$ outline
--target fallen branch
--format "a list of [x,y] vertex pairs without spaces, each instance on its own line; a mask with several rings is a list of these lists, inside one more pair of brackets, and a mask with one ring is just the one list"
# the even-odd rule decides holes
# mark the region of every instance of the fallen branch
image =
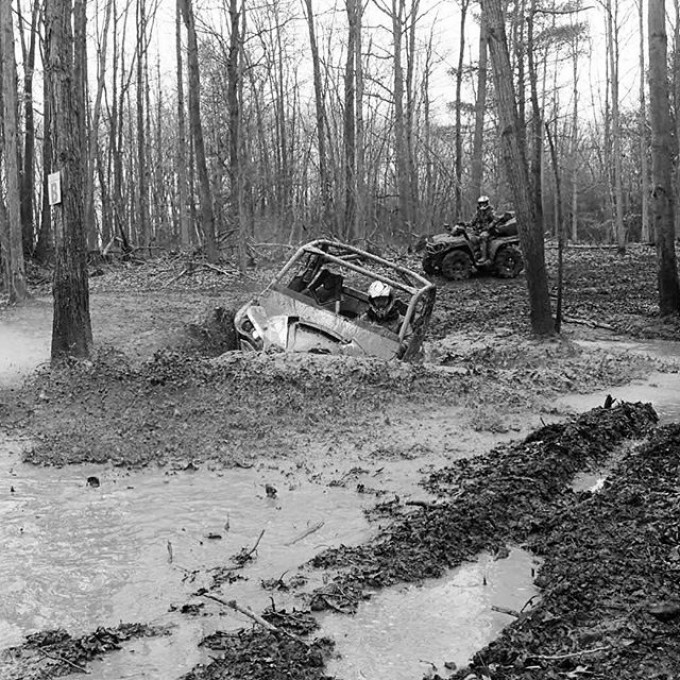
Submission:
[[424,508],[429,509],[441,507],[445,504],[444,503],[436,502],[432,502],[417,500],[410,500],[405,502],[405,506],[415,506]]
[[45,657],[57,662],[67,664],[78,670],[80,672],[87,674],[91,674],[91,672],[84,667],[77,664],[73,662],[68,659],[55,655],[48,654],[48,653],[41,649],[37,650]]
[[586,650],[582,650],[558,655],[531,655],[531,659],[544,660],[561,660],[579,656],[585,654],[590,654],[608,650],[612,646],[607,645]]
[[248,607],[241,606],[233,599],[228,601],[208,593],[203,593],[202,596],[211,599],[236,611],[246,616],[264,628],[275,633],[282,633],[295,641],[309,648],[309,643],[290,632],[275,626],[267,621],[259,615],[254,612]]
[[321,521],[309,528],[297,537],[291,541],[285,544],[286,546],[290,546],[302,540],[308,536],[315,532],[324,526],[325,522]]
[[613,327],[609,324],[601,323],[586,319],[581,319],[573,317],[563,317],[562,320],[563,323],[582,325],[594,328],[598,328],[608,330],[613,330]]
[[491,607],[492,611],[494,611],[512,616],[518,618],[521,616],[520,612],[512,609],[492,605]]
[[235,270],[229,271],[216,266],[208,262],[203,263],[204,268],[211,269],[223,275],[229,276],[233,276],[238,275],[238,271]]

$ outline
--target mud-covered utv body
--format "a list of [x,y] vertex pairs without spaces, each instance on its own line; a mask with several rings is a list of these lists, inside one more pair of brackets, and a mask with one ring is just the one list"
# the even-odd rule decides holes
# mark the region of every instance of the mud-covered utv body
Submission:
[[[242,350],[305,352],[373,356],[386,359],[398,358],[408,360],[417,356],[422,345],[435,301],[436,289],[426,278],[406,268],[353,246],[332,240],[320,239],[300,247],[262,293],[241,308],[234,317],[239,346]],[[391,286],[395,294],[397,304],[404,317],[399,330],[395,332],[361,318],[368,307],[367,289],[373,281],[381,281]]]
[[469,277],[473,271],[477,270],[503,278],[515,278],[525,268],[519,244],[517,222],[514,213],[508,211],[489,228],[488,259],[482,263],[477,258],[477,243],[474,236],[470,235],[468,225],[458,224],[447,232],[427,238],[422,265],[426,274],[431,275],[440,274],[448,279],[461,280]]

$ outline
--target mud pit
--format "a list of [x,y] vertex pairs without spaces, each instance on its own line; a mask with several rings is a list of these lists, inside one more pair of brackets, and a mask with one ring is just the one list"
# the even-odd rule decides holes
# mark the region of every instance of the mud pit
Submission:
[[[672,677],[677,671],[677,538],[665,526],[677,522],[677,432],[671,427],[647,430],[654,416],[643,407],[619,406],[619,400],[635,401],[638,388],[653,401],[657,393],[647,380],[627,389],[625,385],[661,370],[665,422],[672,421],[675,360],[636,353],[610,333],[569,331],[563,340],[537,344],[516,331],[510,318],[502,328],[457,330],[436,319],[426,365],[411,367],[304,357],[200,359],[181,351],[182,323],[221,296],[175,289],[148,297],[111,291],[105,275],[93,295],[93,325],[100,350],[93,362],[52,373],[2,393],[0,415],[7,434],[27,438],[26,459],[43,466],[57,464],[74,479],[71,493],[110,494],[112,480],[125,493],[125,475],[172,480],[194,477],[203,494],[202,526],[189,530],[199,557],[188,567],[195,580],[157,591],[157,615],[188,619],[188,629],[139,628],[139,642],[115,631],[119,621],[74,616],[71,607],[52,609],[50,618],[27,620],[5,637],[15,647],[21,635],[64,626],[81,647],[54,634],[40,638],[51,646],[20,648],[35,663],[17,664],[16,651],[6,652],[1,677],[49,677],[87,667],[95,677],[295,678],[451,676],[453,656],[443,654],[401,668],[391,655],[377,666],[333,662],[333,655],[347,653],[341,628],[371,611],[372,600],[407,588],[455,582],[454,568],[489,552],[500,560],[519,543],[543,560],[537,576],[543,595],[524,611],[514,603],[494,615],[514,625],[472,659],[476,677]],[[211,520],[212,483],[229,474],[248,477],[250,493],[238,506],[253,518],[280,515],[295,505],[299,514],[287,524],[268,526],[256,551],[241,566],[234,558],[251,550],[260,533],[256,520],[238,535],[235,517],[228,536],[208,540],[207,534],[223,532],[222,505]],[[615,465],[599,494],[572,491],[568,482],[580,470],[603,465],[619,442],[651,437]],[[168,563],[167,534],[142,539],[155,547],[154,559],[170,571],[180,568],[181,541],[173,536],[174,562]],[[276,543],[284,544],[317,525],[323,516],[325,525],[297,543],[292,561],[282,566],[268,557]],[[356,534],[344,535],[329,522],[341,496],[354,511]],[[145,665],[145,660],[178,647],[194,667]],[[204,594],[250,607],[278,629],[269,630]],[[307,487],[336,494],[321,516],[299,491]],[[594,412],[566,429],[569,413],[602,404],[607,393],[616,395],[615,409]],[[598,401],[558,400],[563,395],[599,390]],[[460,286],[445,289],[441,310],[455,303]],[[96,474],[102,483],[98,489],[86,488],[85,479]],[[553,460],[537,442],[553,442]],[[16,453],[9,463],[23,475]],[[198,621],[200,634],[184,634]],[[422,614],[424,628],[437,620]],[[225,578],[213,590],[215,572]],[[504,607],[495,597],[484,606]],[[332,629],[335,644],[322,639]],[[277,611],[265,613],[272,597]],[[417,619],[416,603],[407,614]],[[109,655],[112,644],[124,651]],[[278,491],[268,496],[267,483]]]

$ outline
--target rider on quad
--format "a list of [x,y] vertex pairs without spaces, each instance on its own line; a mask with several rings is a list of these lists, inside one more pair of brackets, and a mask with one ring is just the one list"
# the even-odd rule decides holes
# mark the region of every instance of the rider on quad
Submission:
[[488,242],[490,234],[490,228],[497,222],[497,218],[491,205],[488,196],[483,195],[478,198],[476,213],[469,225],[477,240],[478,253],[477,256],[477,264],[487,264],[488,260]]

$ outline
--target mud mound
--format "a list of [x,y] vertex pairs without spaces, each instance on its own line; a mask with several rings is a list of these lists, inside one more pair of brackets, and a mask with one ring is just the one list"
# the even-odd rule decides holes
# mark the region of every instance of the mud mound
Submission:
[[544,589],[541,603],[528,614],[520,617],[500,638],[476,655],[473,667],[475,676],[507,679],[592,677],[605,679],[676,678],[680,672],[680,495],[680,424],[660,428],[646,444],[632,451],[622,460],[599,493],[582,493],[578,501],[553,517],[544,534],[535,536],[529,545],[545,559],[536,583]]

